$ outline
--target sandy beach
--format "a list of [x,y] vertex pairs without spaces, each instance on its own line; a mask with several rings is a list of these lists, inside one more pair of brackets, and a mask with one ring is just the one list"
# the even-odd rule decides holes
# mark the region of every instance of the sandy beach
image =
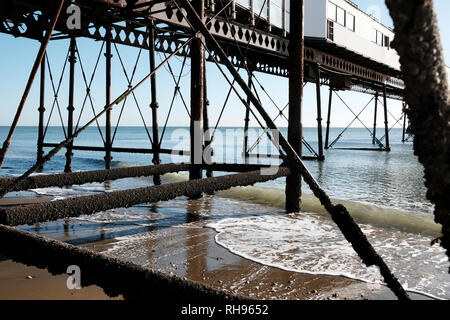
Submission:
[[[192,221],[186,224],[158,228],[137,234],[136,242],[128,239],[109,237],[100,224],[87,223],[76,220],[49,223],[44,226],[37,225],[33,228],[48,237],[79,244],[91,250],[131,261],[158,270],[208,285],[223,290],[255,299],[294,300],[370,300],[396,299],[385,286],[374,285],[342,277],[305,274],[287,271],[263,265],[235,255],[215,242],[216,231],[205,227],[206,222],[195,218],[195,213],[201,205],[201,200],[191,201],[189,208]],[[52,275],[44,270],[14,262],[4,257],[0,257],[0,299],[73,300],[95,300],[112,299],[105,294],[101,288],[92,286],[76,290],[69,290],[66,285],[68,275]],[[25,199],[5,199],[1,205],[16,205]],[[27,199],[26,203],[49,200],[48,199]],[[415,299],[423,298],[415,294]],[[113,299],[122,299],[121,295]]]

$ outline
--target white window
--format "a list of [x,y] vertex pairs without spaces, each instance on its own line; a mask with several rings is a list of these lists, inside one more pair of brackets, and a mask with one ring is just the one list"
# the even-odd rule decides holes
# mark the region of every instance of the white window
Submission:
[[236,0],[236,3],[239,4],[248,9],[250,9],[251,5],[251,1],[249,0]]
[[283,9],[283,1],[281,0],[271,0],[270,3],[270,22],[271,24],[281,28],[282,27]]
[[266,19],[267,17],[267,1],[263,0],[254,0],[254,14],[257,15],[261,14],[260,17]]
[[285,1],[285,13],[286,31],[290,32],[290,1]]
[[331,21],[336,21],[337,17],[337,6],[334,4],[330,2],[328,2],[328,6],[327,13],[328,19],[333,20]]
[[377,38],[376,43],[381,46],[383,46],[383,42],[384,38],[383,40],[384,37],[382,33],[378,31],[377,32]]
[[337,23],[341,24],[341,25],[345,26],[345,10],[339,7],[337,7]]
[[353,31],[355,31],[355,16],[347,12],[346,13],[346,27],[349,29]]

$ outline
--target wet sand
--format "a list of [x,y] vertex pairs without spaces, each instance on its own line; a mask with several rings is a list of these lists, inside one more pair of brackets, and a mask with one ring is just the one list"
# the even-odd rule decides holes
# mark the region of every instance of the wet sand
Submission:
[[[183,223],[173,223],[168,225],[165,219],[165,225],[146,227],[132,225],[123,230],[123,224],[113,226],[109,224],[95,223],[79,220],[61,221],[21,228],[52,238],[83,246],[89,249],[126,260],[214,287],[254,299],[298,300],[302,299],[313,300],[359,300],[366,299],[383,300],[395,298],[385,286],[373,285],[342,277],[304,274],[287,271],[263,265],[238,256],[215,243],[216,231],[205,227],[207,221],[198,215],[205,204],[202,200],[190,201],[186,200],[188,204],[186,208],[188,219]],[[53,276],[45,270],[29,267],[7,260],[3,257],[0,261],[0,299],[109,299],[100,287],[92,286],[78,290],[69,290],[66,285],[67,275]],[[413,296],[418,299],[423,297]]]
[[53,276],[45,270],[16,263],[10,260],[6,260],[0,261],[0,300],[99,300],[112,299],[105,295],[101,288],[94,286],[87,287],[80,290],[69,290],[66,285],[68,275],[61,275]]

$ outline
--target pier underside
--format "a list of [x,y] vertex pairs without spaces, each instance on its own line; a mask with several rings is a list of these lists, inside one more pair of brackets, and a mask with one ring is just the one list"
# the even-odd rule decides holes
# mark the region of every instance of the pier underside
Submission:
[[[338,96],[359,121],[359,117],[339,95],[340,91],[364,92],[373,97],[366,107],[375,102],[375,122],[372,130],[366,126],[375,147],[367,150],[389,151],[388,99],[404,100],[405,91],[400,72],[343,49],[312,39],[304,39],[302,19],[292,18],[289,36],[259,20],[250,24],[246,11],[231,11],[233,1],[142,1],[78,0],[73,2],[81,11],[81,28],[69,29],[67,22],[67,3],[63,1],[9,1],[0,2],[0,32],[40,41],[41,46],[15,119],[0,155],[0,166],[7,153],[11,138],[34,79],[40,68],[41,102],[39,109],[39,133],[36,164],[18,178],[0,180],[0,196],[12,191],[106,181],[128,177],[153,176],[154,186],[0,209],[0,252],[18,261],[44,268],[54,273],[65,273],[68,265],[90,266],[85,284],[96,284],[112,295],[122,294],[127,298],[154,297],[151,286],[163,287],[162,296],[203,300],[242,299],[199,284],[168,276],[76,247],[13,228],[22,225],[92,214],[100,211],[168,200],[182,196],[193,198],[238,186],[246,186],[286,176],[286,211],[298,212],[300,208],[301,180],[305,181],[366,265],[378,267],[386,283],[399,299],[408,299],[408,295],[342,205],[335,205],[307,169],[303,160],[325,160],[324,149],[333,148],[344,132],[331,142],[330,130],[333,97]],[[275,167],[260,165],[209,162],[204,156],[206,150],[211,149],[213,139],[208,111],[206,62],[216,65],[245,108],[244,125],[248,128],[250,117],[255,119],[279,151],[280,165]],[[161,148],[167,123],[160,132],[158,122],[157,71],[175,56],[190,60],[191,70],[190,100],[182,100],[190,118],[190,150],[174,150]],[[74,100],[75,69],[81,62],[77,41],[81,37],[103,42],[99,57],[105,49],[105,76],[106,102],[87,124],[76,123]],[[69,102],[65,140],[58,142],[45,142],[45,110],[44,104],[46,72],[51,72],[46,46],[55,41],[68,41]],[[135,97],[134,91],[148,80],[150,84],[152,132],[147,131],[151,148],[115,148],[111,122],[111,112]],[[123,92],[111,92],[111,54],[119,55],[117,44],[138,48],[147,52],[150,65],[147,76],[138,80],[128,77]],[[284,109],[273,103],[288,123],[288,138],[283,136],[258,95],[257,86],[271,98],[258,79],[257,72],[289,78],[289,103]],[[318,144],[316,148],[303,139],[301,121],[303,86],[309,82],[316,86]],[[72,157],[75,150],[105,152],[105,170],[72,173]],[[153,166],[110,169],[113,152],[153,154]],[[62,149],[66,149],[66,165],[62,174],[30,176]],[[103,147],[77,145],[77,136],[94,123],[98,125]],[[325,144],[322,137],[322,107],[320,91],[322,86],[330,87]],[[190,178],[187,182],[162,184],[160,176],[166,173],[188,171]],[[190,158],[189,164],[161,164],[161,154],[178,154]],[[377,139],[376,124],[378,103],[384,108],[384,136]],[[268,156],[254,153],[254,145],[245,135],[243,156],[248,158]],[[291,16],[303,17],[303,0],[291,3]],[[90,103],[90,82],[85,79],[85,103]],[[156,66],[155,55],[158,51],[165,55],[162,63]],[[175,85],[174,96],[180,94],[176,75],[172,74]],[[405,129],[407,108],[405,104],[401,119]],[[214,171],[239,173],[214,177]],[[98,123],[101,118],[106,129],[104,137]],[[303,155],[303,145],[312,155]],[[249,77],[244,81],[242,71]],[[58,93],[55,89],[54,95],[57,102]]]

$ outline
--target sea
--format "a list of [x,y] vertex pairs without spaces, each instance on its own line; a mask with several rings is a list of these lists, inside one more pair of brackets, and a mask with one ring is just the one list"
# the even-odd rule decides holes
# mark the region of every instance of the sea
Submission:
[[[401,129],[393,128],[390,133],[391,152],[347,149],[373,149],[371,134],[365,128],[348,128],[330,150],[325,150],[325,162],[305,161],[306,166],[334,202],[345,205],[375,248],[401,282],[408,290],[441,299],[450,299],[449,262],[444,250],[438,245],[431,246],[432,241],[440,236],[440,226],[433,220],[433,206],[426,198],[422,166],[413,152],[412,138],[403,144]],[[375,284],[383,283],[376,267],[366,268],[304,182],[302,186],[302,209],[300,213],[286,214],[283,209],[285,202],[285,178],[247,187],[237,187],[208,196],[209,206],[196,212],[205,222],[205,227],[216,231],[215,242],[239,256],[261,264],[295,272],[322,275],[336,275]],[[181,197],[164,203],[141,205],[126,209],[116,209],[76,219],[102,225],[102,236],[119,240],[109,253],[131,260],[135,259],[145,265],[145,255],[130,251],[130,243],[135,243],[137,249],[149,234],[148,227],[168,228],[174,225],[188,226],[191,220],[185,217],[189,199]],[[17,127],[5,162],[0,170],[0,176],[19,176],[36,162],[37,127]],[[25,197],[49,197],[54,200],[77,196],[152,185],[152,177],[122,179],[108,183],[94,183],[71,187],[38,189],[6,195]],[[215,162],[280,164],[280,159],[243,158],[243,128],[222,127],[214,132],[213,149]],[[114,138],[114,147],[150,148],[151,144],[145,127],[120,127]],[[105,165],[103,152],[74,151],[72,166],[74,171],[103,169]],[[162,148],[189,151],[189,129],[184,127],[168,127],[164,133]],[[113,153],[113,168],[152,164],[152,154]],[[261,141],[251,152],[276,155],[276,148],[272,147],[262,130],[250,128],[249,147],[253,146],[261,135]],[[75,146],[103,146],[99,130],[104,134],[104,128],[90,127],[77,138]],[[63,172],[65,163],[65,150],[62,150],[36,174]],[[45,138],[47,143],[56,143],[65,139],[62,127],[48,127]],[[304,136],[313,149],[317,149],[317,128],[304,128]],[[187,172],[163,175],[163,183],[188,180]],[[162,163],[187,162],[189,157],[166,154],[161,156]],[[344,128],[330,128],[330,143],[339,137]],[[0,127],[1,142],[6,137],[9,127]],[[309,149],[304,146],[304,155],[311,155]],[[20,226],[26,230],[41,231],[25,226]],[[124,252],[120,246],[125,243],[128,249]],[[98,238],[94,235],[88,239],[94,241]],[[229,173],[215,172],[215,176]]]

